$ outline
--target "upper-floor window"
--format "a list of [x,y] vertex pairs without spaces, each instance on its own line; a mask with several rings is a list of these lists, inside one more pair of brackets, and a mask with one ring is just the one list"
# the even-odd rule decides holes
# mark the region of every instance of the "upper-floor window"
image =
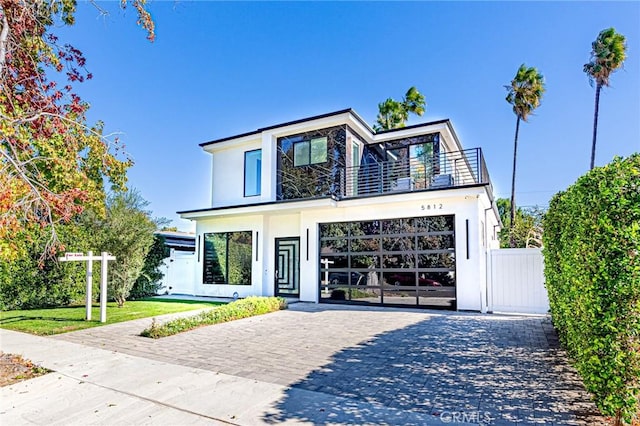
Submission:
[[327,154],[327,137],[322,137],[311,139],[294,143],[293,150],[294,148],[294,167],[323,163],[327,162],[328,155]]
[[244,167],[244,195],[245,197],[261,195],[261,150],[257,150],[249,151],[245,152]]
[[338,193],[343,169],[346,165],[346,126],[342,125],[326,128],[316,129],[301,133],[283,136],[277,139],[276,177],[276,200],[284,200],[326,197]]

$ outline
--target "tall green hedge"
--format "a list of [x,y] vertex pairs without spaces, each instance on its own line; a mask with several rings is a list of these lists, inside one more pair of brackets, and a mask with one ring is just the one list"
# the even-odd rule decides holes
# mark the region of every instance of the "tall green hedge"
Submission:
[[[75,302],[81,302],[84,298],[86,282],[86,270],[84,262],[70,262],[62,263],[50,258],[42,259],[42,254],[46,249],[46,245],[50,237],[49,229],[43,229],[38,226],[25,226],[15,241],[18,253],[17,257],[10,261],[0,261],[0,310],[29,309],[66,305]],[[81,252],[86,251],[90,243],[90,238],[84,229],[74,224],[57,225],[56,229],[60,240],[68,251]],[[94,282],[97,290],[97,274]]]
[[561,339],[589,391],[593,394],[595,402],[605,415],[612,416],[617,424],[640,421],[640,174],[640,154],[635,154],[625,159],[617,158],[607,166],[594,169],[582,177],[572,186],[554,196],[544,220],[543,252],[545,259],[545,274],[553,321]]

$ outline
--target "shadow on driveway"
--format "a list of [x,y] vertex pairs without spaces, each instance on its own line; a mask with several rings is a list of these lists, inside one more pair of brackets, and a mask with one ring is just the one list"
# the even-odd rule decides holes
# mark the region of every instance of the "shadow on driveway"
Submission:
[[[276,414],[265,415],[263,420],[271,424],[291,420],[317,422],[319,417],[328,422],[340,424],[372,424],[384,422],[376,407],[398,409],[397,424],[411,424],[419,418],[418,424],[468,423],[473,424],[548,424],[569,425],[603,423],[577,375],[567,362],[565,353],[559,349],[556,335],[549,319],[495,316],[446,315],[432,317],[403,328],[381,333],[358,345],[346,348],[334,354],[330,362],[296,382],[275,408]],[[297,388],[336,396],[341,398],[308,398],[302,405]]]

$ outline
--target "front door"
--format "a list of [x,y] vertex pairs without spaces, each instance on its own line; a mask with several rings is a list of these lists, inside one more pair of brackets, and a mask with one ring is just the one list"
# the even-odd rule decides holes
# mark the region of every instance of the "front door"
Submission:
[[299,296],[300,268],[299,250],[300,242],[299,237],[291,237],[289,238],[275,238],[275,245],[276,260],[275,269],[275,296],[295,297]]

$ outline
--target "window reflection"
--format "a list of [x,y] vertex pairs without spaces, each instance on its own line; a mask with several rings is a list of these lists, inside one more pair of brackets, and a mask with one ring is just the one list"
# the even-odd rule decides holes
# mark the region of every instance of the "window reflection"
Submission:
[[243,232],[204,233],[203,256],[203,284],[212,284],[251,285],[252,253],[252,231],[241,231]]
[[344,222],[320,224],[320,299],[328,301],[346,301],[352,303],[377,303],[407,305],[422,305],[451,307],[455,306],[455,259],[454,216],[449,216],[389,219],[378,221]]

